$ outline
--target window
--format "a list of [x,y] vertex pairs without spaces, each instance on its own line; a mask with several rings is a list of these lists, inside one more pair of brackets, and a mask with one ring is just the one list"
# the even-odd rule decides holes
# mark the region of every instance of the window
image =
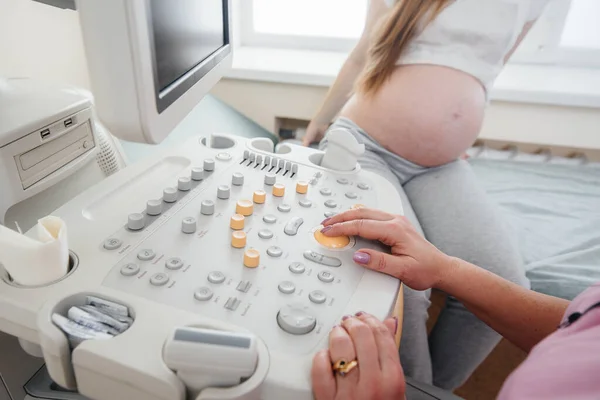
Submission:
[[[241,4],[241,44],[248,46],[306,49],[343,52],[350,51],[360,36],[364,25],[369,0],[239,0]],[[542,16],[510,61],[516,63],[551,64],[571,66],[600,68],[600,25],[597,21],[600,11],[600,0],[551,0]]]

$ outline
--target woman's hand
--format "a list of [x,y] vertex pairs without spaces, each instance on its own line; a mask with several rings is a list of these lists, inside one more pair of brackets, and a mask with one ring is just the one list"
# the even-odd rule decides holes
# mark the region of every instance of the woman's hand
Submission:
[[313,120],[309,124],[306,130],[305,136],[303,137],[302,142],[303,146],[308,146],[313,143],[318,142],[323,138],[329,126],[329,123],[323,123]]
[[[405,379],[398,355],[398,351],[394,338],[397,328],[397,320],[390,318],[383,323],[367,313],[357,313],[355,317],[344,317],[340,326],[335,326],[330,333],[329,340],[329,349],[318,352],[314,357],[311,375],[314,395],[316,400],[404,400],[405,388]],[[341,360],[346,362],[357,361],[357,367],[342,376],[338,373],[334,373],[332,365]]]
[[378,210],[362,208],[345,212],[323,221],[322,233],[327,236],[359,236],[367,239],[380,241],[391,248],[391,255],[370,249],[360,249],[355,253],[353,258],[355,262],[370,269],[385,273],[398,278],[409,287],[416,290],[424,290],[438,286],[448,272],[452,269],[453,259],[440,251],[419,234],[405,217],[386,213]]

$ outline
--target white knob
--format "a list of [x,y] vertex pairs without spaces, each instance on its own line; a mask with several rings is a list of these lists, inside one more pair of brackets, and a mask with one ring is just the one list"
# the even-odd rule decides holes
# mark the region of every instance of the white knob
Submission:
[[215,161],[212,159],[205,159],[203,163],[203,169],[206,171],[213,171],[215,166]]
[[293,335],[302,335],[310,333],[316,327],[316,319],[310,312],[309,307],[298,305],[286,305],[277,313],[277,321],[281,329]]
[[196,220],[192,217],[187,217],[182,220],[182,232],[188,234],[194,233],[196,230]]
[[263,160],[263,156],[261,155],[257,155],[256,159],[256,163],[257,165],[261,165]]
[[195,181],[199,181],[203,179],[204,179],[204,169],[201,167],[193,167],[191,171],[191,179]]
[[278,159],[274,157],[271,160],[271,165],[272,167],[276,167],[278,163]]
[[250,161],[253,162],[254,162],[256,158],[256,154],[255,153],[251,153],[249,157]]
[[147,202],[146,209],[146,214],[153,216],[160,215],[162,211],[162,201],[160,200],[150,200]]
[[201,214],[206,215],[211,215],[214,213],[215,205],[213,201],[211,200],[204,200],[201,204]]
[[271,160],[271,156],[267,156],[269,155],[265,156],[264,161],[264,165],[268,165],[267,166],[270,164]]
[[145,226],[145,222],[144,215],[140,213],[133,213],[128,216],[128,222],[127,227],[131,230],[140,230],[144,228]]
[[245,150],[243,154],[243,159],[246,160],[249,158],[249,151],[247,150]]
[[191,188],[191,179],[188,177],[180,177],[178,181],[178,189],[181,191],[189,191]]
[[272,173],[268,173],[265,175],[264,182],[267,185],[273,186],[276,182],[276,175]]
[[298,164],[293,164],[292,167],[292,173],[296,174],[298,171]]
[[281,159],[279,159],[278,162],[278,168],[282,169],[283,167],[284,169],[285,164],[285,160]]
[[217,190],[217,197],[220,199],[229,199],[230,195],[230,187],[227,185],[220,185]]
[[290,171],[292,165],[290,161],[286,161],[285,164],[285,171]]
[[237,172],[232,175],[232,184],[236,186],[242,186],[244,182],[244,175],[241,173]]
[[178,198],[178,194],[176,189],[174,188],[165,188],[163,192],[163,201],[170,203],[176,202]]

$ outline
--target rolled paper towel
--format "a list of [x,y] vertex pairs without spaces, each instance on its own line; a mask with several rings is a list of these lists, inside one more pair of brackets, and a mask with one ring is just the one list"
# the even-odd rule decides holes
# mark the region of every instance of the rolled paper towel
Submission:
[[15,283],[25,286],[35,286],[47,284],[57,280],[66,275],[68,271],[69,255],[66,224],[59,217],[49,216],[37,221],[37,240],[19,233],[0,225],[0,263],[9,274]]

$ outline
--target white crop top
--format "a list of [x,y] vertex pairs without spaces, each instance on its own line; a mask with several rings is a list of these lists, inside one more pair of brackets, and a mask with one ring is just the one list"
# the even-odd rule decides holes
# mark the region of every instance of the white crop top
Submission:
[[[514,46],[526,23],[538,19],[548,0],[456,0],[447,6],[431,24],[411,42],[397,63],[398,65],[411,64],[429,64],[447,66],[468,73],[480,81],[488,93],[495,80],[503,68],[505,57]],[[397,0],[384,0],[388,7],[393,6]]]

